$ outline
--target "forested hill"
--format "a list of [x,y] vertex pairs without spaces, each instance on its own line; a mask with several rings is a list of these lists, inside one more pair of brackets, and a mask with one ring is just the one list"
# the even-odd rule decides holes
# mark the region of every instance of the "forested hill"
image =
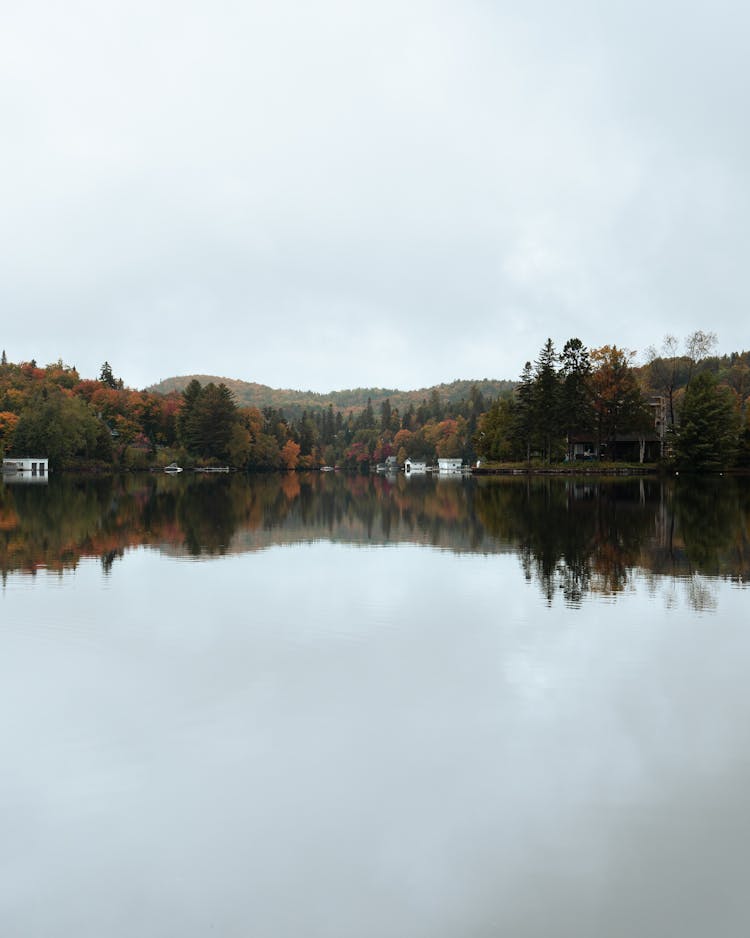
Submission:
[[404,413],[412,403],[415,407],[436,392],[443,403],[455,403],[469,398],[472,388],[476,387],[487,400],[510,392],[517,382],[505,380],[459,380],[429,388],[407,391],[384,388],[359,388],[322,393],[285,389],[276,389],[261,384],[212,375],[187,375],[168,378],[146,389],[150,392],[165,394],[176,391],[181,392],[194,378],[203,385],[223,383],[232,391],[238,404],[242,406],[273,407],[291,415],[307,410],[323,409],[331,405],[335,411],[356,412],[364,408],[369,398],[374,409],[387,399],[393,407]]

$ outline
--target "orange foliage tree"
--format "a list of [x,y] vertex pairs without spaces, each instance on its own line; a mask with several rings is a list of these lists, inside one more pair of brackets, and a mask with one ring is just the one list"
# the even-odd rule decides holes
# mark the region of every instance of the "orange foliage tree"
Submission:
[[301,446],[293,440],[287,440],[285,444],[281,447],[280,454],[281,467],[288,470],[296,469],[298,463]]
[[3,452],[7,452],[11,450],[15,431],[19,419],[18,415],[9,411],[2,411],[0,414],[0,448]]
[[636,352],[606,345],[591,351],[590,356],[592,366],[591,383],[597,435],[600,442],[612,442],[618,434],[642,430],[649,418],[637,378],[631,364]]

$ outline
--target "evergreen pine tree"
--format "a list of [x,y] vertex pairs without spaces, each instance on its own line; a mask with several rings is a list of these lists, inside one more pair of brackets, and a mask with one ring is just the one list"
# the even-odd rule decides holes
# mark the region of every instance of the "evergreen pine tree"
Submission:
[[594,424],[591,384],[591,365],[588,351],[580,339],[571,337],[566,343],[560,358],[561,364],[560,425],[568,440],[570,449],[570,435],[576,431],[585,433],[590,432]]
[[535,362],[533,389],[533,407],[534,421],[542,446],[542,456],[548,463],[551,459],[555,441],[560,435],[559,425],[560,403],[560,380],[556,368],[557,357],[552,341],[549,337],[540,353],[539,359]]
[[[99,378],[100,383],[101,382],[111,389],[118,389],[118,382],[115,378],[110,365],[106,360],[101,367]],[[121,381],[119,384],[121,388]]]
[[534,398],[534,378],[531,363],[527,361],[524,366],[521,376],[520,383],[517,389],[516,405],[514,411],[514,421],[513,434],[515,449],[524,456],[527,462],[531,460],[531,451],[534,432],[534,419],[535,415]]
[[676,431],[675,453],[679,464],[684,468],[698,470],[718,470],[731,465],[737,453],[740,439],[740,420],[731,390],[725,386],[719,386],[714,375],[709,372],[701,372],[691,382],[686,390],[682,408],[680,424]]

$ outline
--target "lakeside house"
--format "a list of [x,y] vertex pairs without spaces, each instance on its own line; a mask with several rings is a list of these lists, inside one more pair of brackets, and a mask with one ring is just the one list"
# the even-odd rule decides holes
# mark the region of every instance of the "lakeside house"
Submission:
[[461,457],[455,458],[438,457],[438,469],[439,473],[454,473],[463,471],[463,461]]
[[3,459],[2,472],[2,478],[5,483],[37,483],[47,484],[49,473],[48,459],[39,457],[12,457]]
[[647,403],[652,420],[640,430],[617,434],[606,440],[597,440],[593,431],[571,433],[568,437],[568,450],[567,457],[568,461],[595,459],[604,459],[613,461],[654,462],[665,455],[667,422],[666,411],[666,400],[662,397],[652,397]]
[[377,463],[376,471],[379,473],[392,473],[398,471],[398,465],[396,456],[388,456],[383,463]]
[[406,459],[404,466],[405,475],[426,473],[427,469],[427,461],[419,460]]
[[10,475],[20,473],[28,473],[32,476],[46,476],[49,472],[49,461],[47,458],[35,457],[11,457],[3,459],[3,473]]

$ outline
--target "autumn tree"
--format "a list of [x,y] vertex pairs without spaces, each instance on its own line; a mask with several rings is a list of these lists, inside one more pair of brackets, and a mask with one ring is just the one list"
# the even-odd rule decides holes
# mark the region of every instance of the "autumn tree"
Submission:
[[513,399],[503,398],[498,398],[480,418],[474,439],[474,443],[477,455],[486,460],[493,461],[511,460],[514,456],[513,443],[515,420],[515,403]]
[[431,421],[424,428],[424,438],[430,449],[439,457],[458,457],[463,455],[466,441],[466,422],[464,418],[459,417],[455,419],[449,418],[439,422]]
[[17,414],[7,411],[0,411],[0,456],[12,451],[15,433],[19,418]]
[[61,388],[72,389],[78,385],[80,381],[80,377],[75,367],[71,367],[64,364],[61,358],[57,360],[59,361],[46,365],[44,383],[54,385]]
[[298,463],[300,452],[300,445],[293,440],[289,439],[280,450],[280,461],[282,469],[291,470],[296,468]]
[[412,442],[413,434],[411,430],[405,429],[401,429],[395,435],[393,439],[393,445],[397,458],[398,462],[402,464],[409,456],[412,449]]
[[650,418],[635,374],[631,364],[636,353],[607,345],[591,351],[592,373],[591,380],[595,426],[599,446],[603,443],[611,446],[618,434],[630,432],[644,432]]
[[109,430],[84,401],[55,389],[42,388],[33,394],[19,416],[13,446],[15,452],[47,456],[53,468],[65,468],[81,461],[96,460],[109,462],[112,458],[112,445]]
[[277,469],[280,464],[280,448],[275,437],[261,430],[251,441],[247,464],[250,468],[262,470],[270,470]]

